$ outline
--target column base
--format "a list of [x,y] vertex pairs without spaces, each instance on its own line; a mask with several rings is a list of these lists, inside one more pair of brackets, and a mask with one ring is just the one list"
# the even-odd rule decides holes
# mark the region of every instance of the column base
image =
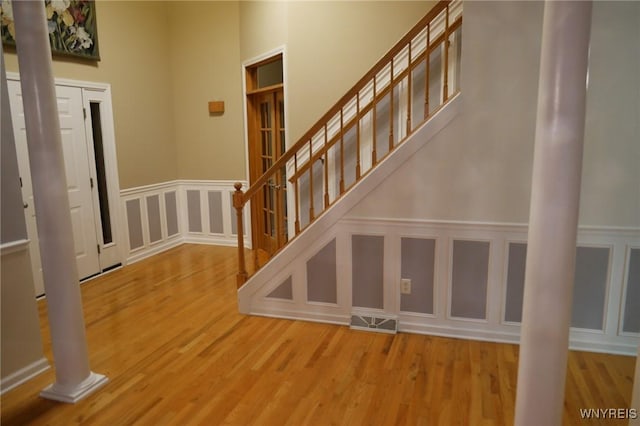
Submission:
[[43,398],[68,403],[75,403],[89,395],[102,386],[107,383],[108,379],[106,376],[91,372],[88,378],[76,386],[62,386],[55,383],[44,389],[39,395]]

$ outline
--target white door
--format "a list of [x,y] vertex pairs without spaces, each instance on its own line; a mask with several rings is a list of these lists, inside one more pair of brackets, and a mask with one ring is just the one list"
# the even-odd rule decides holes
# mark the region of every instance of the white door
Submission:
[[[82,90],[76,87],[56,86],[61,132],[74,241],[79,277],[83,279],[100,272],[100,267],[92,191],[93,181],[90,175],[88,151],[84,124]],[[25,123],[20,85],[18,81],[9,81],[9,90],[20,173],[22,181],[22,190],[25,203],[28,235],[30,241],[31,255],[37,296],[44,293],[35,217],[35,211],[28,158]]]

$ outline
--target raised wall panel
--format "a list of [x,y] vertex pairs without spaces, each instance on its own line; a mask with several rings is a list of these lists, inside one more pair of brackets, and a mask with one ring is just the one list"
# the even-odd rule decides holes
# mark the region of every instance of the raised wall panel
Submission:
[[311,302],[333,303],[337,303],[337,280],[336,257],[336,240],[334,239],[307,261],[307,300]]
[[505,311],[504,320],[512,322],[521,322],[522,316],[523,299],[524,289],[525,271],[527,247],[527,243],[509,243],[508,256],[508,264],[506,288]]
[[146,197],[147,211],[148,222],[149,228],[149,233],[150,243],[153,243],[162,240],[162,228],[161,224],[160,207],[159,196],[158,194]]
[[[609,248],[577,247],[573,296],[572,327],[601,330],[603,327],[604,307],[608,274],[609,256]],[[509,255],[507,277],[507,289],[505,305],[505,321],[521,322],[523,301],[527,245],[520,243],[510,243],[509,248]]]
[[133,250],[144,245],[142,226],[142,217],[141,212],[140,199],[132,199],[126,201],[126,208],[130,249]]
[[188,232],[202,232],[201,204],[200,203],[200,190],[186,190],[187,198],[188,224]]
[[178,220],[177,202],[176,197],[176,191],[165,193],[165,208],[167,224],[167,234],[169,237],[175,235],[179,233]]
[[626,291],[626,295],[623,318],[623,332],[631,332],[640,333],[640,248],[635,248],[630,250],[627,274]]
[[[228,181],[194,182],[189,181],[182,183],[171,182],[121,191],[123,214],[125,218],[131,216],[130,244],[133,244],[127,256],[127,262],[135,262],[183,242],[228,245],[237,245],[237,237],[230,232],[233,227],[235,233],[236,218],[235,210],[228,212],[234,183]],[[125,203],[138,203],[129,205]],[[230,196],[229,200],[224,197]]]
[[[222,193],[219,191],[208,191],[209,216],[210,232],[222,234],[224,232],[223,228],[222,207]],[[230,216],[235,220],[235,215]]]
[[383,309],[384,305],[383,288],[384,236],[352,235],[352,306],[357,307]]
[[486,319],[487,284],[488,278],[488,267],[490,244],[487,242],[455,240],[453,244],[452,278],[451,289],[451,317],[475,319]]
[[609,249],[598,247],[578,247],[576,254],[575,274],[573,294],[572,327],[601,330],[603,326],[603,321],[609,263]]
[[403,311],[429,314],[433,314],[434,279],[435,251],[435,240],[431,239],[409,238],[401,238],[401,279],[411,279],[411,294],[401,294],[400,310]]
[[293,300],[292,278],[290,275],[286,280],[277,287],[265,297],[272,298],[288,300]]
[[[264,277],[258,272],[238,293],[241,312],[341,323],[369,329],[379,319],[396,317],[400,332],[449,335],[453,337],[517,343],[520,337],[527,252],[527,225],[446,222],[417,219],[372,219],[364,217],[346,217],[338,221],[332,231],[337,233],[335,255],[332,247],[329,266],[321,266],[318,253],[327,240],[318,241],[327,231],[325,216],[321,216],[318,223],[292,241],[291,250],[275,257],[271,263],[277,270],[263,269]],[[640,333],[640,247],[637,243],[640,229],[590,228],[578,230],[579,247],[576,252],[576,302],[575,315],[568,343],[572,349],[635,355]],[[336,299],[324,297],[325,274],[330,271],[333,291],[336,266],[338,274],[338,304],[332,306],[307,303],[306,275],[310,278],[309,295],[311,300],[332,301]],[[433,275],[433,288],[428,284],[429,294],[433,291],[432,312],[424,308],[430,302],[409,305],[421,290],[422,277]],[[266,296],[280,286],[290,274],[293,278],[295,303]],[[411,295],[401,295],[398,281],[405,277],[412,280]],[[363,301],[358,296],[370,297],[377,293],[377,302]],[[428,270],[435,259],[435,272]]]

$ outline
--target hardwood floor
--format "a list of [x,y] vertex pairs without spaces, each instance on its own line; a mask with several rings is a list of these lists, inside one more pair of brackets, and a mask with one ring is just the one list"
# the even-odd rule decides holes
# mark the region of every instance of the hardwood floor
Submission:
[[[110,381],[102,389],[74,406],[41,399],[37,394],[55,379],[52,369],[1,397],[1,425],[71,425],[189,425],[193,424],[260,425],[414,425],[508,425],[513,423],[518,353],[518,346],[399,333],[392,335],[353,331],[349,327],[239,315],[236,300],[236,249],[210,246],[184,245],[83,284],[82,290],[92,371],[107,375]],[[564,425],[581,424],[579,408],[628,408],[636,358],[571,351],[567,377]],[[39,305],[46,356],[52,360],[44,300]],[[585,424],[626,424],[626,421],[599,423],[595,419]]]

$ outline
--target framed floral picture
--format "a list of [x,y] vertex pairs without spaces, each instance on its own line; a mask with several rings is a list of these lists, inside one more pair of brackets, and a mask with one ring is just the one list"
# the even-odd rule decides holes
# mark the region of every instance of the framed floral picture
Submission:
[[[96,61],[100,60],[98,45],[95,0],[44,0],[50,44],[53,55],[67,55]],[[0,0],[0,19],[2,44],[15,46],[15,27],[13,13],[12,0]]]

